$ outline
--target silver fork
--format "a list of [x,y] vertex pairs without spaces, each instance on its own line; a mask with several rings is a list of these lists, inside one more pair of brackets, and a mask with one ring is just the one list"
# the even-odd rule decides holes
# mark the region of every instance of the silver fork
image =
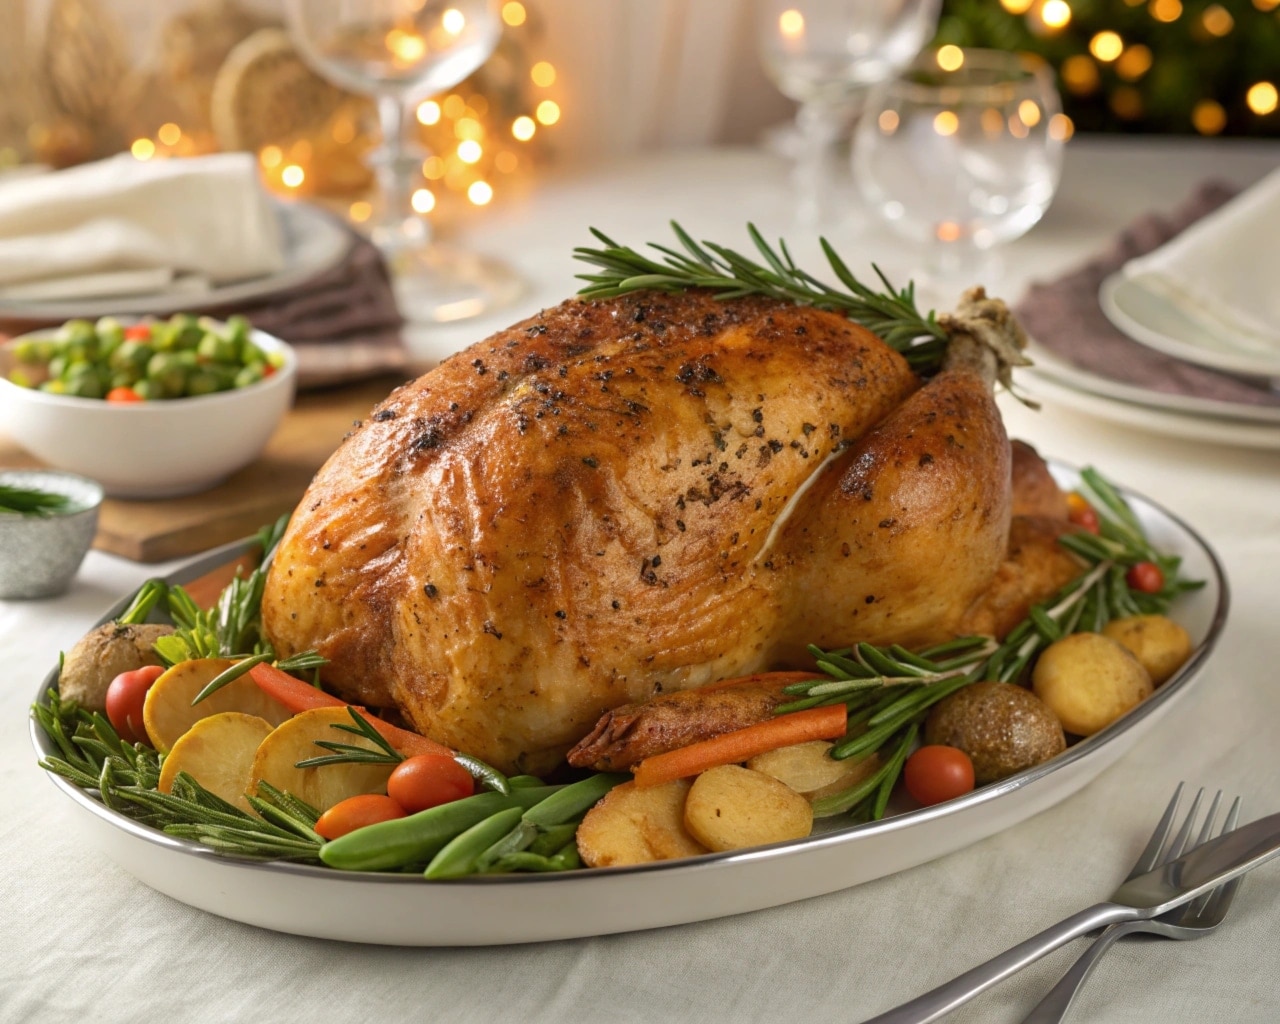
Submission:
[[[1024,1020],[1022,1024],[1058,1024],[1065,1019],[1077,994],[1106,950],[1121,937],[1136,932],[1151,933],[1175,939],[1194,939],[1206,935],[1222,923],[1242,878],[1238,878],[1161,918],[1110,925]],[[1177,858],[1185,851],[1204,793],[1203,788],[1198,792],[1184,821],[1172,841],[1168,840],[1183,788],[1180,783],[1170,803],[1127,879],[1131,879]],[[1222,797],[1220,790],[1213,799],[1195,844],[1200,845],[1210,840]],[[1237,797],[1226,816],[1220,835],[1234,830],[1238,822],[1240,801]]]

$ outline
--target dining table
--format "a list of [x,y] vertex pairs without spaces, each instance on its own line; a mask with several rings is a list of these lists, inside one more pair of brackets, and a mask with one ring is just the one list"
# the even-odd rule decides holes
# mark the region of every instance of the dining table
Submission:
[[[515,945],[414,947],[348,943],[267,930],[204,912],[159,893],[106,857],[80,826],[81,812],[45,778],[30,739],[29,706],[57,659],[123,595],[182,563],[143,564],[94,550],[67,593],[51,600],[0,602],[0,778],[9,808],[0,824],[0,1021],[10,1024],[81,1021],[264,1022],[324,1021],[559,1024],[610,1022],[856,1022],[894,1007],[1111,893],[1124,877],[1178,781],[1241,797],[1244,821],[1280,811],[1280,627],[1280,448],[1229,444],[1100,419],[1068,402],[1046,399],[1034,409],[1005,392],[999,399],[1009,433],[1066,465],[1095,465],[1111,479],[1173,512],[1207,540],[1225,567],[1231,601],[1225,631],[1191,688],[1129,752],[1068,799],[960,850],[841,891],[764,910],[650,930]],[[570,297],[581,285],[574,247],[593,244],[591,226],[628,245],[669,241],[672,219],[698,238],[746,249],[748,221],[770,239],[785,237],[798,264],[822,270],[818,236],[825,235],[859,276],[871,276],[873,262],[897,283],[916,273],[922,256],[854,202],[822,229],[795,223],[788,164],[762,147],[705,147],[666,150],[545,170],[450,226],[451,242],[507,261],[526,282],[518,303],[480,319],[408,329],[406,339],[415,364],[423,369],[500,328]],[[996,252],[980,283],[1010,301],[1088,259],[1140,213],[1172,209],[1208,179],[1245,187],[1280,165],[1280,142],[1081,134],[1068,143],[1056,196],[1040,224]],[[1260,1023],[1280,1021],[1280,864],[1274,861],[1248,875],[1223,926],[1199,942],[1127,939],[1108,952],[1076,1003],[1071,1019],[1095,1024]],[[1078,939],[983,994],[948,1019],[989,1024],[1020,1021],[1086,946]]]

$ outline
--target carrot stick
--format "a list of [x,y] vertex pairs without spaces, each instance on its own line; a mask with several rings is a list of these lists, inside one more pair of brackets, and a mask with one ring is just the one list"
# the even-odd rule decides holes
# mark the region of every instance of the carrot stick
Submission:
[[257,553],[241,555],[229,563],[216,567],[203,575],[182,585],[185,591],[202,610],[209,610],[216,605],[223,590],[235,577],[239,570],[246,576],[258,565],[259,557]]
[[723,734],[671,751],[646,758],[634,767],[634,782],[639,789],[694,775],[715,767],[743,762],[751,757],[782,747],[812,740],[837,738],[844,735],[847,727],[847,708],[843,703],[786,714],[758,724]]
[[[295,714],[318,707],[347,706],[349,702],[344,701],[286,673],[270,664],[260,663],[251,668],[248,675],[263,691]],[[441,754],[452,756],[452,750],[421,735],[395,726],[367,713],[365,719],[400,753],[410,757],[419,754]]]
[[763,685],[781,688],[795,683],[827,678],[823,673],[811,671],[772,671],[737,677],[719,681],[697,688],[699,692],[711,691],[745,685]]

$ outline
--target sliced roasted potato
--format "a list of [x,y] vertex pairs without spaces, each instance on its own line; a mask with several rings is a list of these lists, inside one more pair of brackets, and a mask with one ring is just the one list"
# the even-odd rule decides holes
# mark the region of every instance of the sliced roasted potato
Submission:
[[169,751],[183,734],[201,719],[225,712],[237,712],[262,718],[274,726],[287,720],[292,713],[286,707],[267,695],[245,674],[194,706],[192,701],[208,683],[234,664],[231,659],[192,659],[175,665],[158,678],[147,693],[143,714],[144,726],[152,745],[161,752]]
[[1166,681],[1185,663],[1192,653],[1192,643],[1187,629],[1163,615],[1150,614],[1125,617],[1112,620],[1103,628],[1103,635],[1111,638],[1129,650],[1149,674],[1154,685],[1158,687]]
[[833,744],[827,741],[816,740],[780,748],[753,757],[746,762],[746,767],[777,779],[795,791],[812,799],[814,795],[838,792],[853,785],[873,772],[879,765],[874,757],[853,758],[837,761],[827,755]]
[[584,864],[593,867],[631,865],[698,855],[709,851],[691,837],[684,826],[684,804],[692,783],[687,780],[676,780],[643,789],[630,782],[615,787],[587,813],[577,831],[577,845]]
[[374,743],[364,737],[334,727],[353,724],[348,707],[319,707],[298,714],[274,729],[258,748],[252,767],[248,791],[256,794],[258,783],[264,781],[303,800],[322,812],[347,797],[386,791],[386,783],[395,765],[347,763],[299,768],[296,762],[328,755],[330,751],[315,744],[318,739],[378,750]]
[[179,771],[185,771],[212,793],[250,813],[252,809],[245,798],[256,753],[261,743],[272,732],[273,726],[263,718],[238,712],[223,712],[199,720],[178,739],[164,759],[158,785],[160,792],[170,793]]
[[772,776],[735,765],[727,765],[708,770],[696,778],[685,801],[685,825],[692,836],[711,850],[724,851],[756,846],[808,836],[812,830],[813,814],[809,801]]
[[1099,633],[1081,632],[1066,636],[1050,645],[1040,654],[1032,673],[1033,692],[1055,713],[1065,731],[1087,737],[1100,730],[1151,695],[1153,687],[1150,675],[1128,649],[1116,641]]

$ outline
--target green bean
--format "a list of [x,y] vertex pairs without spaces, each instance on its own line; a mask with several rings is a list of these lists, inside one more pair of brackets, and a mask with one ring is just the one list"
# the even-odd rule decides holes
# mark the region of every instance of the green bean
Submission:
[[617,785],[628,780],[630,775],[615,773],[600,773],[568,785],[526,811],[522,820],[540,829],[564,824],[582,815]]
[[537,827],[524,820],[519,820],[507,832],[496,837],[494,841],[478,855],[474,863],[474,870],[481,872],[487,871],[497,862],[510,855],[525,851],[538,838],[539,832]]
[[510,789],[518,789],[542,786],[546,784],[539,777],[531,775],[508,776],[507,782]]
[[[491,790],[504,794],[509,794],[511,787],[510,780],[495,768],[480,760],[469,755],[458,753],[453,758],[471,774],[473,778]],[[529,775],[535,785],[541,785],[541,781]]]
[[499,839],[507,833],[519,822],[523,809],[518,806],[508,808],[480,821],[455,837],[436,853],[424,871],[424,878],[435,879],[461,877],[473,873],[481,856]]
[[555,793],[559,787],[532,787],[515,790],[509,795],[486,792],[438,806],[406,817],[367,826],[325,844],[320,851],[320,859],[329,866],[346,870],[381,870],[428,862],[453,838],[470,827],[498,812],[514,806],[527,809],[536,805]]
[[561,825],[551,826],[541,831],[537,837],[527,849],[531,853],[547,856],[552,855],[563,848],[566,844],[574,840],[578,826],[578,821]]

